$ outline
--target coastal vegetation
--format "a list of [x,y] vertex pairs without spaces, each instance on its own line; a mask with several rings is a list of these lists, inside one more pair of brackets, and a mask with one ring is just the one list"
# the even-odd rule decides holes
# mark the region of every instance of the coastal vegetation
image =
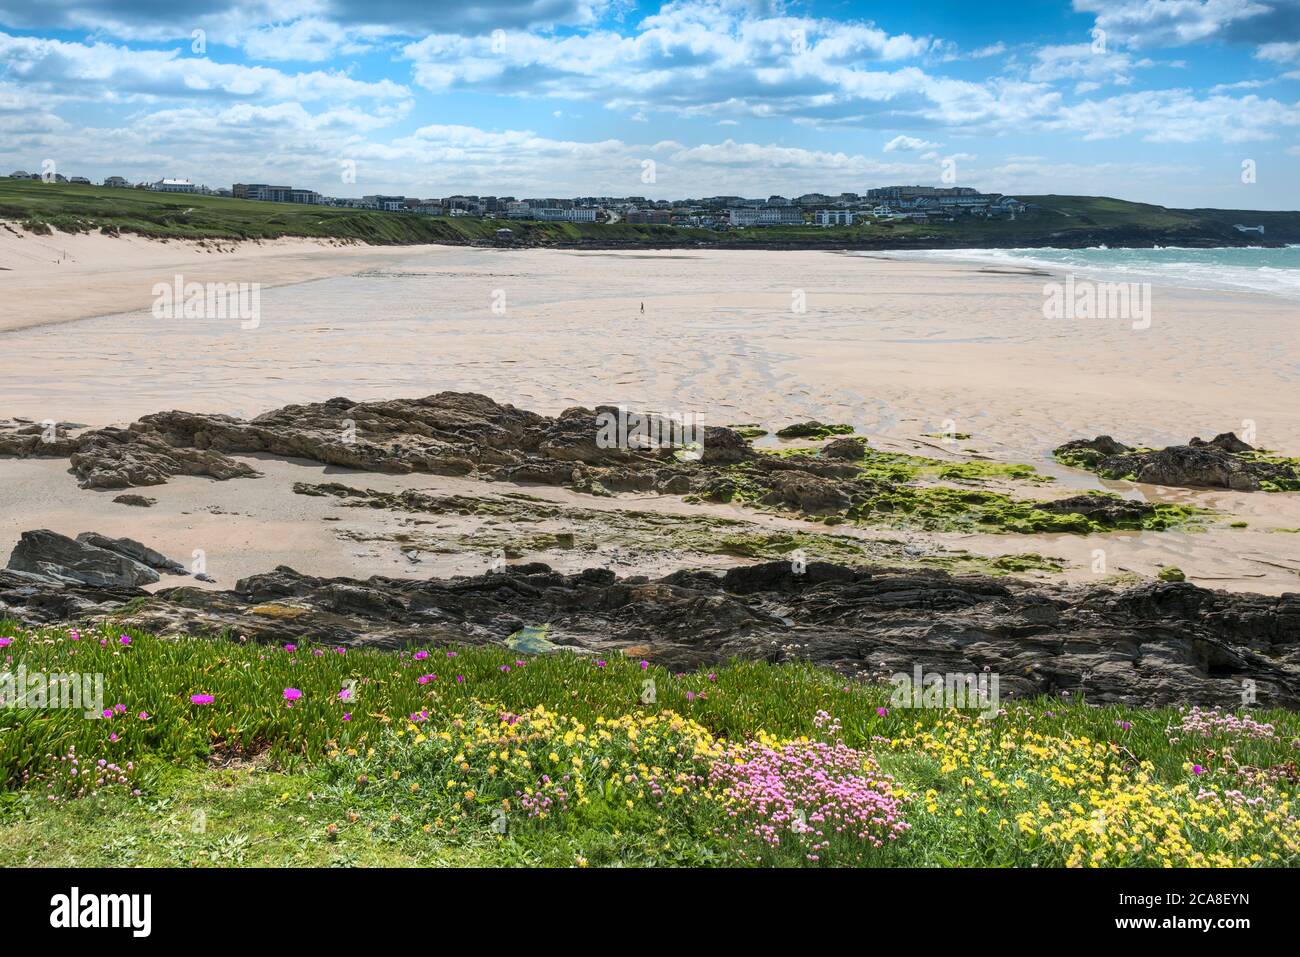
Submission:
[[157,636],[113,627],[27,629],[0,624],[0,653],[8,674],[103,675],[101,716],[89,721],[80,709],[0,707],[0,863],[7,865],[516,865],[1293,866],[1300,862],[1300,824],[1294,813],[1297,730],[1290,712],[1091,707],[1086,694],[948,708],[905,692],[897,676],[847,677],[812,665],[739,662],[675,674],[639,657],[560,651],[535,655],[507,647],[417,646],[394,651]]
[[[0,218],[39,232],[130,234],[170,239],[217,240],[263,240],[284,237],[307,237],[374,244],[495,243],[499,227],[512,229],[512,244],[523,246],[781,248],[906,248],[1053,246],[1227,246],[1300,242],[1300,212],[1263,212],[1232,210],[1182,210],[1103,197],[1043,195],[1018,197],[1039,208],[1033,215],[1014,220],[960,219],[951,223],[919,224],[874,220],[850,227],[784,226],[721,231],[660,225],[545,222],[433,216],[336,207],[261,202],[220,197],[0,178]],[[1242,221],[1266,223],[1265,237],[1243,235],[1233,227]]]

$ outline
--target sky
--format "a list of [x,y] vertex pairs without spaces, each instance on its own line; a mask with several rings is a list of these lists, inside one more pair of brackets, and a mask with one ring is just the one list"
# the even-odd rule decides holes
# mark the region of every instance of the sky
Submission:
[[260,181],[315,189],[333,197],[383,193],[436,198],[458,193],[523,197],[605,195],[655,198],[856,192],[891,184],[961,185],[1010,194],[1093,194],[1182,207],[1300,209],[1300,0],[890,0],[870,3],[853,0],[275,0],[0,0],[0,171],[39,170],[50,160],[60,174],[141,181],[178,176],[214,187]]

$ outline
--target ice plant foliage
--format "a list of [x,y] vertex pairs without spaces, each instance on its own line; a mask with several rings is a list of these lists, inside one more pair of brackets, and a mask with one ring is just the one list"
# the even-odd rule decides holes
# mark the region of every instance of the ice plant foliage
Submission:
[[[490,647],[347,651],[300,640],[293,649],[178,637],[163,639],[121,628],[28,630],[7,625],[0,658],[49,673],[103,673],[108,697],[89,720],[82,710],[0,706],[0,778],[24,813],[60,814],[69,800],[118,801],[116,812],[144,814],[164,786],[149,769],[162,765],[203,769],[214,751],[264,755],[271,766],[313,776],[314,808],[337,809],[333,845],[376,833],[404,848],[408,839],[500,849],[508,862],[828,865],[1212,866],[1300,865],[1300,822],[1295,814],[1298,740],[1294,717],[1283,712],[1149,711],[1089,706],[1080,695],[1014,705],[983,721],[973,712],[887,708],[888,687],[806,666],[736,662],[712,671],[668,673],[640,654],[597,659],[561,652],[533,657]],[[439,679],[431,669],[433,656],[456,658],[455,672]],[[648,702],[640,692],[650,678],[657,692]]]

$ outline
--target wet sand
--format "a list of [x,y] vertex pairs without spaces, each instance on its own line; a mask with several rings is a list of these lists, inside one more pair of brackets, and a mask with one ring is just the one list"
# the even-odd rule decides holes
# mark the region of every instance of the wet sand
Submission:
[[[78,273],[53,263],[0,272],[0,326],[28,326],[0,334],[1,415],[111,425],[170,407],[250,416],[277,406],[344,395],[356,400],[422,395],[447,389],[479,392],[541,412],[605,403],[698,414],[709,424],[760,423],[772,428],[808,418],[850,422],[880,447],[959,459],[972,455],[1033,464],[1057,478],[1059,487],[1017,491],[1041,497],[1102,484],[1050,462],[1050,449],[1069,438],[1107,433],[1131,444],[1162,445],[1254,426],[1258,445],[1300,455],[1300,350],[1293,305],[1270,297],[1156,287],[1151,328],[1137,331],[1123,320],[1044,320],[1042,273],[820,252],[677,251],[626,253],[448,247],[185,251],[180,263],[223,257],[222,281],[302,281],[263,289],[257,329],[227,320],[159,320],[147,311],[153,275],[167,280],[178,263],[144,241],[94,238],[96,266]],[[80,490],[62,462],[0,461],[0,556],[27,527],[133,535],[187,563],[192,548],[232,555],[232,575],[285,563],[312,573],[429,575],[481,571],[482,556],[408,561],[391,541],[363,548],[328,521],[332,503],[291,494],[288,473],[323,467],[270,462],[266,478],[219,483],[191,478],[140,491],[160,499],[150,510],[112,504],[110,494]],[[1034,552],[1066,558],[1071,580],[1093,579],[1094,549],[1105,548],[1108,573],[1154,574],[1162,565],[1177,565],[1202,585],[1273,593],[1300,590],[1300,535],[1276,530],[1300,527],[1300,495],[1177,490],[1104,483],[1125,495],[1219,507],[1249,527],[1097,536],[915,535],[917,539],[983,554]],[[365,476],[348,484],[445,490],[460,479]],[[144,288],[132,311],[61,324],[88,310],[110,311]],[[947,430],[971,434],[952,446],[926,435]],[[212,570],[225,587],[235,578]]]

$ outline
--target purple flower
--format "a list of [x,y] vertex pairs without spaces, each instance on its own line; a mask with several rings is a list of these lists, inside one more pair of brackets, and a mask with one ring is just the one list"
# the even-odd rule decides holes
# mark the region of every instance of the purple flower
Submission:
[[1200,775],[1204,773],[1205,769],[1199,764],[1194,764],[1192,770],[1195,775]]
[[351,713],[345,713],[341,716],[343,721],[351,721]]
[[193,704],[200,705],[207,705],[214,702],[214,696],[207,694],[195,694],[197,695],[192,695],[190,699]]
[[290,643],[284,645],[284,650],[289,653],[293,653],[297,650],[295,644]]
[[644,660],[640,660],[640,669],[644,670],[648,669],[649,665],[648,661]]
[[128,635],[124,634],[119,637],[119,643],[124,646],[129,646],[131,643],[131,639]]
[[878,707],[875,712],[881,717],[887,717],[889,712],[887,708],[883,707]]
[[302,692],[298,689],[290,687],[284,689],[283,694],[284,699],[291,702],[299,700],[302,696]]
[[339,700],[344,701],[352,700],[352,690],[345,688],[340,691],[337,696]]
[[429,654],[426,650],[421,650],[414,653],[413,658],[418,661],[428,658]]

